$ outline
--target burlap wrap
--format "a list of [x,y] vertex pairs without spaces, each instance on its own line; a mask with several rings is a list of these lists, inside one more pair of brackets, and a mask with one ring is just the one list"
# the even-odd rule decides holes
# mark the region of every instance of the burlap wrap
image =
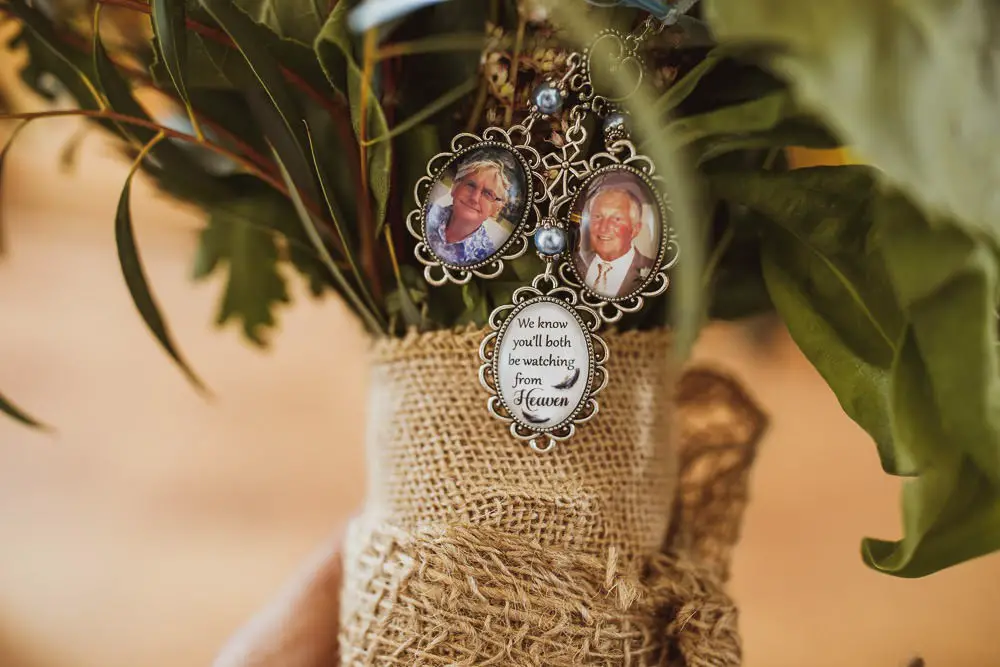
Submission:
[[669,336],[662,332],[608,333],[610,384],[600,398],[601,412],[569,442],[542,456],[515,440],[486,410],[487,393],[478,385],[478,350],[483,331],[418,333],[375,344],[368,432],[368,496],[363,513],[352,523],[346,547],[341,635],[342,665],[533,665],[556,667],[575,665],[675,665],[723,667],[741,663],[735,608],[723,589],[746,498],[747,476],[765,418],[733,381],[707,370],[689,370],[674,384],[668,369]]

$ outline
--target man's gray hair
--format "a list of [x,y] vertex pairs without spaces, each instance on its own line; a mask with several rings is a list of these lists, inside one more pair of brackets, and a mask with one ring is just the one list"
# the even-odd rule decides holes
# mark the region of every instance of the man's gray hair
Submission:
[[498,193],[505,202],[509,197],[509,191],[511,182],[503,163],[497,160],[489,159],[479,159],[461,163],[459,166],[454,180],[457,182],[469,175],[483,171],[492,170],[496,171],[503,189],[503,193]]
[[585,210],[588,215],[588,220],[594,203],[600,196],[611,193],[618,193],[623,194],[628,198],[629,202],[630,215],[634,224],[642,224],[642,211],[643,203],[635,193],[629,188],[612,185],[598,188],[588,199],[585,206]]

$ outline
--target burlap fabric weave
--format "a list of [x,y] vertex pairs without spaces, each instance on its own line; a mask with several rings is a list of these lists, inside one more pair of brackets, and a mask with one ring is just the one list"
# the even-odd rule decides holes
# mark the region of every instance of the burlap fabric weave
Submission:
[[343,665],[535,665],[553,667],[576,665],[675,665],[725,667],[741,663],[736,609],[724,591],[731,549],[737,537],[746,496],[747,476],[765,419],[734,382],[708,370],[688,370],[677,383],[668,368],[669,337],[663,332],[608,333],[610,383],[600,397],[601,412],[569,442],[542,456],[516,440],[485,409],[487,394],[478,384],[478,348],[484,332],[467,330],[413,335],[375,344],[368,432],[368,495],[363,513],[352,523],[345,551],[345,582],[342,600],[341,652]]

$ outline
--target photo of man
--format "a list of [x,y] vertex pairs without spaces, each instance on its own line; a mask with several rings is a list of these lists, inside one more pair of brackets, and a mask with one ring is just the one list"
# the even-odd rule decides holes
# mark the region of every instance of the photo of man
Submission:
[[[611,299],[624,297],[640,288],[647,281],[655,263],[655,249],[658,245],[658,229],[650,230],[645,220],[656,213],[644,184],[631,173],[604,179],[591,188],[582,205],[580,240],[575,259],[578,272],[586,285],[600,296]],[[645,230],[645,243],[638,243]]]

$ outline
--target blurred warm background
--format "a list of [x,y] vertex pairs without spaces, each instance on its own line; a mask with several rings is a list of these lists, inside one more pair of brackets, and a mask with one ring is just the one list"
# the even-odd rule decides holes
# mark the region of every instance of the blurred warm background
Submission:
[[[36,122],[20,136],[5,165],[1,196],[6,252],[0,259],[0,389],[58,429],[42,435],[0,418],[0,667],[207,667],[219,645],[354,508],[363,495],[362,418],[366,386],[364,338],[337,301],[308,301],[297,282],[296,305],[282,313],[282,332],[266,353],[244,345],[235,330],[213,330],[218,284],[193,285],[188,277],[199,221],[197,213],[158,199],[145,183],[138,182],[132,202],[146,269],[182,347],[215,394],[209,401],[198,396],[159,349],[134,311],[117,265],[111,222],[127,167],[96,131],[84,135],[72,171],[60,167],[62,151],[81,126],[73,119]],[[706,331],[697,356],[738,374],[774,419],[753,477],[753,497],[736,561],[733,591],[741,604],[747,667],[896,667],[919,655],[932,667],[988,667],[1000,664],[1000,556],[985,558],[916,582],[894,579],[866,570],[858,553],[861,536],[897,536],[897,481],[881,474],[873,444],[841,413],[833,396],[779,328],[755,322]],[[16,107],[39,103],[15,88],[10,60],[0,55],[0,87]]]

